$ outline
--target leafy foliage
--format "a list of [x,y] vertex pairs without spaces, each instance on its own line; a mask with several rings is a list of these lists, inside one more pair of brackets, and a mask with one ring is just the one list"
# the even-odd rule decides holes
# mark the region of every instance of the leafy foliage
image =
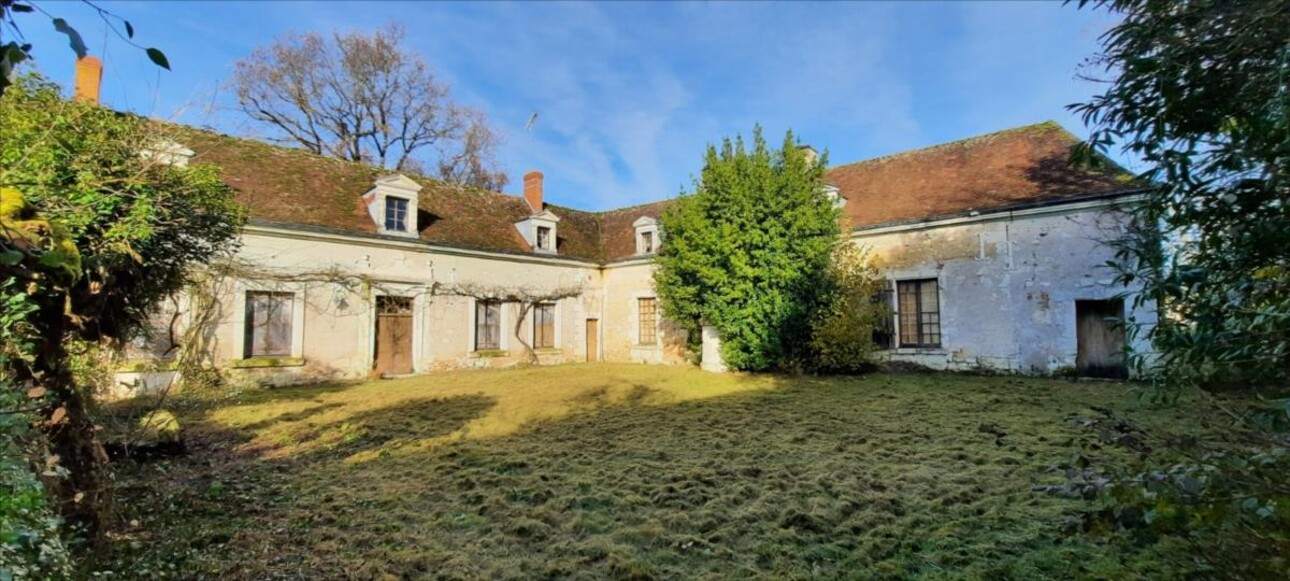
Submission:
[[1158,368],[1179,382],[1215,387],[1226,384],[1284,388],[1290,380],[1290,228],[1290,128],[1290,7],[1284,3],[1197,1],[1180,4],[1119,0],[1094,3],[1124,14],[1124,21],[1106,34],[1099,62],[1118,75],[1103,94],[1074,107],[1094,129],[1090,142],[1096,150],[1118,146],[1150,167],[1141,177],[1158,185],[1137,216],[1142,231],[1119,250],[1120,281],[1146,285],[1140,302],[1154,300],[1169,317],[1137,331],[1147,334],[1161,354]]
[[35,415],[28,410],[39,404],[40,396],[34,397],[0,383],[0,444],[0,578],[57,578],[70,576],[70,561],[67,548],[61,536],[61,520],[52,512],[42,483],[29,467],[29,458],[36,456],[31,448],[40,446],[29,427]]
[[1268,399],[1255,408],[1234,410],[1218,397],[1209,401],[1231,417],[1227,439],[1192,449],[1171,441],[1138,472],[1107,475],[1089,494],[1109,503],[1101,521],[1125,530],[1185,538],[1224,575],[1286,575],[1285,553],[1290,524],[1283,507],[1290,506],[1286,483],[1290,470],[1285,458],[1286,400],[1280,399],[1290,387],[1290,49],[1290,6],[1283,2],[1199,0],[1178,3],[1143,0],[1080,2],[1118,12],[1124,19],[1103,36],[1103,52],[1094,60],[1113,76],[1104,92],[1086,103],[1072,106],[1093,129],[1088,153],[1119,147],[1148,166],[1141,178],[1155,185],[1135,214],[1136,234],[1117,244],[1118,281],[1142,287],[1136,307],[1153,301],[1162,314],[1155,325],[1129,321],[1129,332],[1149,338],[1157,351],[1134,358],[1139,371],[1156,379],[1157,394],[1171,399],[1195,386],[1211,392],[1250,390]]
[[[7,0],[0,0],[0,96],[12,84],[12,75],[19,65],[31,59],[32,44],[22,41],[22,34],[15,20],[16,14],[31,14],[37,11],[36,3],[31,1]],[[96,11],[110,30],[126,43],[136,48],[144,48],[133,41],[135,30],[130,22],[90,2],[83,0],[81,1]],[[81,34],[64,19],[50,16],[48,12],[40,10],[42,14],[49,17],[56,31],[66,36],[71,49],[79,59],[84,57],[89,53]],[[169,60],[162,51],[154,47],[144,49],[147,56],[156,66],[170,70]],[[20,39],[5,41],[6,27]],[[117,28],[118,21],[123,28]]]
[[878,294],[886,284],[872,265],[865,250],[853,244],[838,244],[820,288],[827,300],[813,315],[810,366],[817,371],[836,373],[852,373],[870,370],[874,367],[873,354],[877,348],[873,337],[883,320],[891,315],[887,306],[878,300]]
[[667,238],[658,255],[655,283],[666,316],[699,337],[702,324],[714,325],[721,334],[724,360],[734,369],[759,370],[782,368],[804,355],[802,347],[809,343],[811,314],[825,302],[819,289],[839,234],[839,211],[823,193],[826,155],[814,164],[798,148],[790,131],[777,151],[769,149],[758,126],[749,149],[740,137],[724,140],[720,149],[710,145],[694,193],[682,196],[661,216],[661,228]]
[[218,169],[210,164],[179,168],[141,158],[140,151],[165,140],[160,127],[101,108],[61,100],[56,86],[31,76],[0,104],[0,184],[21,191],[22,200],[41,222],[6,229],[12,242],[19,236],[52,240],[53,246],[38,249],[7,245],[6,251],[24,251],[28,259],[14,267],[22,269],[40,267],[60,270],[59,276],[46,278],[50,291],[59,287],[53,280],[63,280],[71,302],[70,315],[84,336],[125,338],[157,303],[184,284],[187,264],[219,255],[237,235],[243,211],[232,200],[232,190],[220,181]]
[[189,266],[229,250],[239,230],[242,213],[214,167],[199,165],[181,169],[140,154],[166,139],[157,126],[139,118],[60,98],[57,86],[35,77],[23,77],[0,100],[0,275],[0,320],[5,321],[4,373],[18,389],[39,388],[49,393],[38,410],[41,426],[68,477],[58,484],[62,512],[94,535],[105,491],[103,485],[104,455],[88,415],[91,399],[74,380],[74,361],[67,344],[128,339],[142,327],[156,303],[184,286]]
[[[450,99],[450,88],[434,76],[423,57],[402,47],[404,32],[401,26],[394,24],[370,34],[355,32],[289,34],[237,61],[232,81],[241,111],[279,133],[277,141],[299,146],[314,153],[404,171],[424,173],[426,169],[437,170],[441,179],[497,191],[507,183],[506,175],[497,169],[494,154],[500,140],[482,112],[459,105]],[[437,154],[427,160],[425,153],[432,150]]]

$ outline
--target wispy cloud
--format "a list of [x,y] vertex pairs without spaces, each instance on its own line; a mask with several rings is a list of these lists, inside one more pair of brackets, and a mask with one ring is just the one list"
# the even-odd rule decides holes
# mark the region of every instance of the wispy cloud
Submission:
[[[699,168],[703,146],[729,134],[747,133],[754,123],[763,123],[771,140],[792,126],[806,140],[823,145],[823,131],[812,137],[813,128],[846,129],[859,138],[898,144],[907,143],[919,132],[907,100],[911,88],[883,63],[890,46],[892,7],[839,11],[833,16],[808,15],[790,7],[768,12],[730,4],[670,4],[656,5],[541,4],[493,6],[486,10],[419,15],[446,33],[424,39],[429,51],[451,62],[461,85],[487,86],[474,94],[510,134],[503,158],[513,176],[532,168],[545,171],[552,193],[599,209],[675,195]],[[451,56],[453,48],[487,36],[483,46]],[[539,120],[531,134],[522,129],[531,111],[539,111]]]
[[[1073,78],[1080,59],[1094,50],[1108,17],[1050,3],[586,3],[547,2],[529,3],[217,3],[193,2],[180,4],[113,4],[111,8],[132,19],[145,44],[164,47],[176,70],[163,74],[105,33],[104,45],[111,47],[104,92],[111,105],[164,117],[183,107],[185,121],[254,136],[257,130],[229,108],[231,97],[216,90],[236,59],[286,31],[372,28],[394,20],[405,25],[411,47],[423,53],[460,100],[483,109],[508,137],[499,157],[514,181],[533,168],[545,172],[551,201],[595,210],[674,196],[699,171],[704,146],[761,124],[772,143],[791,127],[801,140],[829,150],[836,164],[1053,117],[1079,129],[1061,107],[1088,96],[1094,89]],[[34,38],[45,62],[69,62],[64,41],[47,30]],[[58,5],[86,27],[87,38],[97,38],[96,16],[79,4]],[[540,117],[530,133],[524,125],[535,110]],[[200,104],[222,104],[203,116]]]

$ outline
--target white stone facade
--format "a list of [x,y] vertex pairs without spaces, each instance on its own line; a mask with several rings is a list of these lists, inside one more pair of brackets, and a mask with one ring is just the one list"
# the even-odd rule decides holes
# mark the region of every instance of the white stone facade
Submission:
[[[475,350],[475,299],[447,292],[459,284],[540,289],[578,287],[580,294],[555,303],[555,346],[535,353],[542,364],[599,361],[678,363],[687,361],[686,334],[658,316],[653,334],[642,330],[641,299],[655,298],[652,256],[639,256],[605,264],[570,257],[458,248],[417,240],[252,224],[244,232],[239,258],[272,274],[343,273],[342,280],[232,280],[220,288],[221,310],[210,333],[211,361],[265,383],[280,384],[370,376],[376,358],[376,295],[406,296],[411,301],[413,373],[425,373],[441,369],[509,366],[524,362],[526,353],[515,337],[517,304],[502,304],[500,349]],[[1039,208],[857,230],[850,235],[852,243],[868,248],[883,276],[891,281],[935,279],[939,297],[940,341],[936,347],[894,347],[882,356],[938,369],[961,370],[982,369],[1041,374],[1057,373],[1076,364],[1075,300],[1115,298],[1123,293],[1104,264],[1113,254],[1105,241],[1124,234],[1125,219],[1113,201],[1104,200],[1057,204]],[[248,357],[243,343],[247,334],[246,293],[255,291],[285,292],[293,298],[290,357]],[[717,343],[705,335],[703,359],[705,367],[720,363],[709,351]],[[531,343],[533,314],[519,322],[519,334]],[[1148,323],[1151,311],[1129,312],[1131,316]],[[121,381],[160,376],[126,373]]]
[[[963,217],[934,222],[863,229],[852,234],[852,242],[868,249],[881,274],[890,281],[936,279],[939,292],[941,346],[932,348],[894,348],[883,355],[891,360],[910,362],[937,369],[962,370],[992,370],[1039,374],[1058,373],[1076,365],[1076,300],[1123,298],[1127,316],[1146,324],[1154,323],[1154,309],[1132,310],[1132,295],[1113,281],[1113,274],[1105,262],[1115,257],[1108,241],[1125,235],[1126,217],[1121,208],[1133,198],[1115,200],[1068,203],[1024,210]],[[1148,346],[1140,343],[1131,346],[1140,352]],[[899,330],[898,314],[892,324]]]

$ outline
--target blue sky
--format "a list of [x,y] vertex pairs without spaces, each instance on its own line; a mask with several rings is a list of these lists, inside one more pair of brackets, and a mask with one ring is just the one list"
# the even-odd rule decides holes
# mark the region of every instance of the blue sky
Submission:
[[[1075,78],[1082,60],[1097,50],[1097,37],[1113,23],[1110,16],[1052,2],[750,3],[701,3],[129,2],[102,2],[103,7],[132,21],[139,44],[161,48],[170,58],[172,73],[151,66],[144,54],[110,35],[95,13],[81,4],[45,1],[40,6],[80,30],[92,54],[105,58],[103,100],[109,106],[255,138],[269,132],[242,118],[223,83],[236,60],[283,32],[377,27],[394,20],[406,25],[408,46],[423,54],[461,102],[484,109],[506,138],[499,157],[517,192],[521,174],[534,168],[546,173],[547,201],[588,209],[605,209],[674,196],[699,170],[704,146],[762,124],[773,143],[789,128],[818,149],[827,149],[835,165],[1053,118],[1081,136],[1087,132],[1063,106],[1090,97],[1098,87]],[[37,68],[66,87],[72,83],[73,57],[61,35],[37,15],[20,15],[22,28],[35,49]],[[533,110],[540,116],[530,132],[523,128]]]

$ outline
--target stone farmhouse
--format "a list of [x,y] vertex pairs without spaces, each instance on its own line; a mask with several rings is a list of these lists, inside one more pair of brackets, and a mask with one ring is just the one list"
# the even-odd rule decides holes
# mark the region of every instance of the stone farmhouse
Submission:
[[[652,284],[653,256],[667,241],[658,219],[668,200],[597,213],[554,204],[538,171],[524,174],[520,195],[481,191],[192,128],[180,128],[175,140],[148,152],[172,164],[217,164],[249,214],[234,269],[214,287],[215,312],[202,335],[210,361],[266,383],[281,384],[330,378],[389,377],[451,369],[510,366],[532,357],[541,365],[589,361],[675,363],[687,361],[686,335],[663,319]],[[1080,169],[1067,163],[1077,138],[1051,121],[831,168],[826,193],[844,208],[850,242],[866,247],[889,284],[890,332],[881,334],[884,357],[940,369],[1123,376],[1124,332],[1108,320],[1129,315],[1146,322],[1154,313],[1134,312],[1104,265],[1114,254],[1106,242],[1126,233],[1125,207],[1136,199],[1135,185],[1121,169]],[[130,347],[118,380],[145,387],[167,377],[166,357],[175,353],[164,332]],[[189,299],[181,298],[160,317],[171,322],[193,316]]]

